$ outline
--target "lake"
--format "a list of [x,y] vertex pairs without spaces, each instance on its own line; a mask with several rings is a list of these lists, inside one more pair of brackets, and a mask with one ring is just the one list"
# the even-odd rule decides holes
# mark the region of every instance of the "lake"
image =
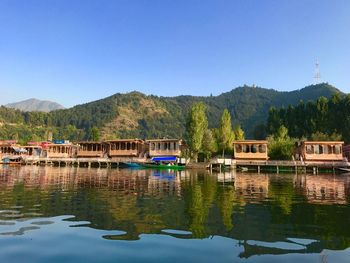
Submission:
[[64,167],[40,167],[34,166],[12,167],[0,166],[0,262],[226,262],[350,262],[350,175],[257,174],[229,172],[211,174],[206,171],[180,171],[139,169],[96,169]]

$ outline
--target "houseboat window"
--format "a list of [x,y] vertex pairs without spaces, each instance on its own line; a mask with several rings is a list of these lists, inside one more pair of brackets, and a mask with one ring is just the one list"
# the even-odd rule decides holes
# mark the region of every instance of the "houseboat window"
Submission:
[[313,146],[311,145],[306,145],[306,153],[309,154],[313,154],[314,153]]
[[314,153],[316,154],[320,154],[319,148],[320,149],[319,145],[314,145]]
[[151,150],[154,151],[155,149],[155,143],[151,143]]
[[257,151],[257,147],[254,143],[252,146],[251,144],[251,151],[252,153],[256,153]]
[[249,145],[243,145],[242,150],[244,153],[249,153],[250,152],[250,148]]
[[323,148],[322,151],[323,149],[323,154],[328,154],[328,146],[327,145],[323,145],[322,148]]
[[173,149],[176,150],[177,150],[177,143],[175,141],[173,144]]
[[235,149],[237,153],[241,153],[242,151],[242,146],[240,144],[236,144],[235,147]]
[[340,154],[341,152],[341,146],[340,145],[336,145],[335,148],[335,152],[334,153],[336,154]]
[[323,146],[321,145],[319,145],[319,154],[323,154]]
[[329,145],[328,144],[327,149],[328,154],[332,154],[333,152],[332,151],[332,147],[333,146]]
[[130,143],[128,141],[127,145],[126,149],[127,147],[127,150],[130,150]]
[[167,150],[168,148],[168,143],[164,143],[164,150]]
[[126,147],[125,143],[121,143],[121,148],[119,149],[124,150],[125,150],[125,145]]
[[114,144],[115,145],[114,148],[116,150],[120,150],[120,143],[119,142]]
[[136,145],[133,141],[132,146],[132,150],[135,150],[136,149]]
[[161,145],[162,144],[158,143],[158,149],[156,150],[161,150]]
[[266,153],[266,146],[264,145],[259,145],[259,153]]

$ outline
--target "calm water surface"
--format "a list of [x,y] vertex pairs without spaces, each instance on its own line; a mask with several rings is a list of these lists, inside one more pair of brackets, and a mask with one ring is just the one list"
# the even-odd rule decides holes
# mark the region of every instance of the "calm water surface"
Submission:
[[205,172],[183,171],[179,172],[146,170],[37,167],[0,167],[0,262],[226,262],[350,262],[350,175],[272,175],[231,173],[211,174]]

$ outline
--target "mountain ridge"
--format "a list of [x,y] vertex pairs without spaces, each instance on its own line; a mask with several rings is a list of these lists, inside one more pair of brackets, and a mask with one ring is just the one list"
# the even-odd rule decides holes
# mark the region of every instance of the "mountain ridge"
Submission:
[[50,101],[46,100],[40,100],[35,98],[31,98],[22,101],[11,103],[9,103],[3,106],[10,108],[18,109],[22,111],[36,111],[49,112],[53,110],[62,109],[66,108],[55,102]]
[[[135,91],[127,93],[117,93],[102,99],[82,104],[66,109],[55,110],[38,116],[33,113],[6,111],[2,113],[0,108],[0,119],[3,123],[10,122],[10,117],[19,123],[23,123],[27,126],[40,125],[45,130],[53,130],[54,138],[63,138],[73,140],[91,139],[90,134],[93,127],[100,129],[101,139],[128,138],[139,138],[186,137],[185,130],[187,114],[192,104],[203,100],[207,107],[207,114],[210,128],[217,127],[223,110],[227,108],[231,114],[234,125],[240,124],[246,133],[247,138],[253,138],[255,129],[259,125],[265,125],[270,107],[284,107],[297,104],[301,100],[306,101],[315,100],[322,96],[329,98],[336,93],[345,94],[327,83],[311,85],[298,90],[281,92],[276,90],[258,87],[242,86],[216,96],[200,96],[182,95],[174,97],[165,97],[145,94]],[[0,137],[10,137],[14,132],[9,128],[7,133],[0,131]],[[38,136],[42,138],[43,130],[40,134],[32,128]],[[21,133],[20,129],[17,133]]]

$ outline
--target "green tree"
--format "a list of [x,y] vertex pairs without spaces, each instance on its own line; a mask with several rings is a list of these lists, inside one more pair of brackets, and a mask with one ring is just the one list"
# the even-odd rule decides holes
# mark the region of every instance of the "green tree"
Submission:
[[288,129],[285,126],[281,125],[274,135],[268,137],[269,146],[268,147],[268,154],[271,159],[278,160],[291,160],[293,155],[294,149],[295,140],[289,137],[288,133]]
[[217,152],[218,149],[216,141],[212,130],[208,129],[207,129],[204,134],[202,146],[202,150],[207,160],[210,159],[212,154],[216,152]]
[[191,108],[188,116],[187,125],[188,143],[192,153],[194,159],[197,161],[198,154],[202,148],[203,140],[204,135],[208,127],[208,122],[206,114],[206,107],[204,103],[202,102],[198,102],[200,103],[195,103]]
[[98,128],[96,127],[92,127],[91,130],[91,140],[94,141],[99,141],[100,139],[100,133]]
[[339,141],[343,138],[342,137],[341,135],[336,133],[328,134],[320,132],[316,132],[311,135],[311,140],[316,141]]
[[218,129],[218,141],[220,148],[222,151],[222,155],[224,158],[225,150],[228,149],[232,149],[232,145],[234,140],[235,140],[235,135],[232,129],[231,119],[231,115],[227,109],[225,109],[221,117],[220,121],[220,125]]
[[240,125],[236,125],[233,131],[234,132],[234,136],[235,140],[244,140],[245,138],[245,134],[243,130]]

